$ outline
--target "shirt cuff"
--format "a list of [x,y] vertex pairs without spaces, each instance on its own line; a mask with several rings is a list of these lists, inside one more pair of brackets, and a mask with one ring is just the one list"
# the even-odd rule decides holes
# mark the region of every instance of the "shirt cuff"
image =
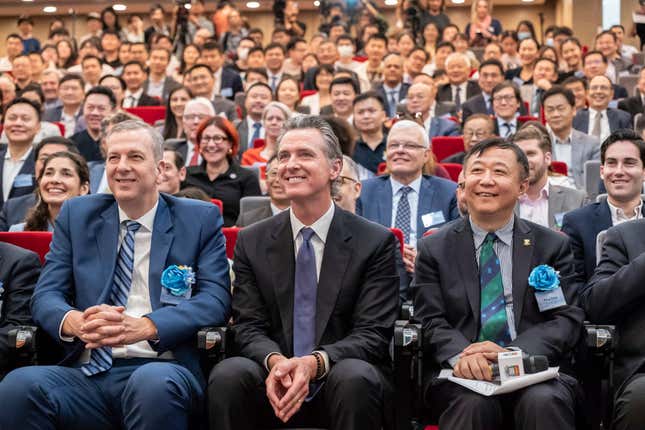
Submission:
[[450,357],[447,361],[447,362],[453,369],[457,363],[458,362],[460,357],[460,353]]
[[271,370],[268,365],[268,361],[271,356],[276,355],[283,355],[279,352],[271,352],[265,357],[264,362],[264,366],[267,371],[270,372]]
[[73,310],[69,310],[63,317],[59,326],[59,337],[62,341],[67,342],[72,342],[76,341],[74,336],[71,337],[63,336],[62,331],[64,322],[67,317]]
[[318,353],[322,356],[323,360],[324,369],[322,375],[317,379],[322,379],[327,376],[328,373],[330,369],[330,363],[328,353],[322,350],[316,350],[311,353]]

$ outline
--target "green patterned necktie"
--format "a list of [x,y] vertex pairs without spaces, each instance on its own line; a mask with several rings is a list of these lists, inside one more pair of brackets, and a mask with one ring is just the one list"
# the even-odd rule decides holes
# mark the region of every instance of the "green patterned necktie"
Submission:
[[494,244],[498,237],[493,233],[488,233],[481,248],[479,261],[480,277],[481,301],[480,309],[481,321],[481,326],[478,341],[491,341],[503,347],[509,344],[511,340],[509,330],[507,318],[500,263],[499,259],[494,250]]

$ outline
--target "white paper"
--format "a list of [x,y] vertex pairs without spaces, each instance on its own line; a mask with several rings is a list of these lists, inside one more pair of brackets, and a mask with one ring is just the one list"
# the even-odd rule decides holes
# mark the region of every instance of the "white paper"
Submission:
[[440,378],[447,379],[453,382],[478,393],[485,396],[499,395],[516,391],[525,387],[556,378],[558,375],[559,367],[550,367],[547,370],[514,378],[503,383],[474,380],[455,377],[452,369],[442,369],[438,377]]
[[645,23],[645,15],[639,13],[635,13],[634,11],[632,18],[634,23],[637,24],[641,24]]

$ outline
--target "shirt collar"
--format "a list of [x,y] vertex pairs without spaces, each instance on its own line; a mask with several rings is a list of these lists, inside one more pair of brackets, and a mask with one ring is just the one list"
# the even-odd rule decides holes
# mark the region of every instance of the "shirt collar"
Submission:
[[[390,179],[392,190],[392,196],[396,195],[400,189],[406,186],[396,180],[390,175]],[[417,178],[408,185],[412,190],[418,194],[420,194],[420,187],[422,179],[422,175],[418,175],[420,176]]]
[[276,215],[288,209],[288,207],[284,209],[281,209],[275,205],[271,202],[270,203],[270,210],[271,208],[272,215]]
[[[138,219],[132,220],[137,222],[144,228],[151,233],[153,230],[154,221],[159,201],[158,198],[156,203],[151,209]],[[119,225],[125,221],[131,220],[131,219],[119,205],[118,209],[119,215]]]
[[[24,162],[28,158],[31,153],[33,149],[33,145],[22,155],[18,161],[20,162]],[[4,157],[5,160],[11,160],[11,148],[7,145],[7,150]]]
[[395,87],[391,87],[389,86],[385,83],[383,83],[383,86],[387,95],[389,96],[389,93],[392,91],[396,91],[397,95],[399,92],[401,87],[401,83],[397,84]]
[[541,190],[540,191],[538,198],[534,200],[531,200],[526,193],[520,196],[520,201],[523,202],[535,202],[541,200],[547,200],[547,202],[549,197],[550,185],[548,179],[545,184]]
[[317,220],[309,226],[307,226],[299,220],[291,209],[289,210],[292,229],[293,239],[295,241],[301,230],[305,227],[310,227],[321,241],[325,243],[333,219],[335,208],[335,206],[332,201],[329,209]]
[[594,117],[599,113],[600,113],[604,116],[602,117],[605,118],[607,113],[607,109],[602,109],[604,110],[599,111],[595,109],[590,107],[589,110],[590,113],[593,113],[593,117],[592,115],[590,115],[590,119],[592,117],[596,118]]
[[138,100],[141,96],[143,93],[143,87],[140,88],[140,89],[133,93],[129,90],[126,90],[124,97],[126,98],[131,96]]
[[572,144],[573,139],[572,134],[573,136],[573,129],[572,127],[568,135],[564,141],[560,140],[555,134],[551,128],[547,123],[547,128],[551,137],[553,142],[557,144]]
[[622,209],[617,207],[613,205],[607,200],[610,210],[612,218],[621,218],[630,219],[634,218],[638,219],[639,216],[642,212],[643,201],[641,200],[638,206],[636,206],[632,215],[628,216],[624,213]]
[[[510,220],[502,227],[494,232],[497,236],[499,240],[508,246],[512,245],[514,222],[514,216],[511,216]],[[475,224],[473,220],[469,216],[469,221],[472,228],[475,247],[477,249],[482,245],[486,236],[489,232],[481,228]]]

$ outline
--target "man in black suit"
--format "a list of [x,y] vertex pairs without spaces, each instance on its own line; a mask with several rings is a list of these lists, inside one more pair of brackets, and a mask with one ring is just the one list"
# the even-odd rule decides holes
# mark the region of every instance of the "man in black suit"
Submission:
[[491,115],[493,115],[493,110],[492,91],[495,86],[504,81],[504,70],[501,62],[495,59],[490,59],[481,63],[479,67],[479,76],[478,83],[481,90],[481,94],[475,95],[464,102],[462,106],[462,120],[464,125],[470,115],[477,113]]
[[601,146],[601,176],[607,192],[607,198],[593,203],[565,214],[563,221],[562,231],[570,237],[574,259],[578,272],[583,273],[585,281],[590,279],[596,266],[596,245],[597,237],[600,232],[625,221],[642,218],[645,211],[641,196],[643,184],[645,180],[645,143],[633,130],[621,130],[612,134]]
[[263,139],[265,136],[265,130],[261,121],[263,112],[265,107],[272,99],[272,91],[268,84],[261,82],[256,82],[248,87],[244,101],[246,116],[236,125],[239,136],[239,142],[238,155],[241,156],[246,149],[253,148],[253,142],[257,139]]
[[82,130],[84,126],[82,119],[82,105],[85,91],[84,90],[85,84],[81,76],[77,74],[67,74],[61,78],[57,91],[58,97],[63,104],[46,109],[42,117],[42,121],[55,122],[61,122],[65,127],[65,137],[68,137]]
[[396,114],[397,105],[403,101],[406,97],[410,84],[403,82],[404,72],[404,60],[399,54],[388,54],[383,61],[383,82],[377,85],[375,89],[385,103],[385,109],[388,117],[393,118]]
[[144,106],[158,106],[162,103],[159,98],[152,97],[145,93],[143,86],[147,78],[147,74],[142,63],[133,60],[125,64],[123,67],[122,77],[126,84],[126,89],[122,103],[124,108],[128,108]]
[[40,109],[38,104],[28,99],[19,97],[13,100],[7,105],[3,118],[3,127],[8,139],[8,144],[0,148],[0,210],[7,199],[29,194],[35,189],[33,141],[40,129]]
[[266,204],[248,211],[249,212],[241,212],[236,222],[236,226],[241,227],[245,227],[252,224],[280,213],[288,208],[290,203],[288,198],[286,197],[284,187],[278,177],[278,165],[277,158],[275,155],[267,161],[266,168],[266,183],[267,193],[270,199],[266,203]]
[[9,358],[8,331],[18,326],[32,323],[29,305],[32,294],[40,273],[40,261],[38,256],[34,253],[10,244],[0,242],[0,381],[5,372],[10,370],[11,364]]
[[[388,230],[336,207],[332,201],[332,186],[341,173],[342,156],[337,139],[329,125],[318,117],[300,116],[288,121],[278,147],[279,176],[291,201],[290,210],[242,230],[237,240],[234,268],[236,277],[233,303],[235,344],[241,356],[222,361],[213,369],[209,382],[209,410],[211,427],[223,430],[255,429],[258,424],[272,428],[280,426],[325,427],[335,430],[379,429],[388,411],[384,397],[390,392],[384,373],[389,366],[388,347],[397,313],[398,280],[395,255],[398,250],[396,239]],[[268,267],[281,269],[269,271]]]
[[205,64],[196,64],[187,70],[184,75],[186,84],[194,97],[203,97],[210,100],[216,114],[224,114],[229,121],[233,121],[237,119],[237,113],[235,104],[231,101],[218,94],[215,90],[215,84],[212,72],[209,66]]
[[643,285],[645,281],[645,220],[641,219],[610,228],[607,232],[602,251],[602,256],[593,276],[581,294],[581,303],[590,321],[594,323],[615,325],[619,335],[615,351],[614,379],[616,398],[614,409],[614,421],[611,428],[618,430],[642,429],[645,422],[645,375],[643,370],[645,362],[645,345],[642,328],[645,323],[645,315],[642,311],[643,299]]
[[462,111],[462,104],[467,100],[481,93],[481,88],[476,82],[468,80],[471,71],[470,60],[465,54],[456,52],[451,54],[446,58],[445,65],[449,83],[441,86],[438,91],[437,96],[437,101],[441,102],[448,101],[454,102],[458,111]]
[[[584,75],[589,82],[596,76],[607,76],[608,61],[601,51],[593,50],[587,52],[583,57],[583,69]],[[613,100],[623,99],[629,97],[629,95],[624,87],[613,83],[611,83],[613,91]]]
[[633,116],[640,113],[643,114],[643,99],[645,96],[645,68],[640,70],[639,76],[639,80],[637,86],[638,90],[638,94],[634,96],[619,101],[618,106],[619,109],[629,112]]
[[225,59],[220,43],[210,41],[203,44],[201,55],[198,62],[209,66],[213,74],[214,80],[214,94],[218,94],[232,102],[236,93],[245,91],[239,74],[229,68],[223,67]]
[[[514,423],[514,428],[531,429],[575,429],[574,411],[576,380],[565,374],[565,367],[580,334],[584,317],[583,311],[575,306],[580,279],[575,271],[567,238],[544,227],[515,217],[512,211],[518,199],[528,188],[529,162],[520,148],[498,137],[482,141],[472,148],[464,161],[465,172],[464,195],[470,216],[456,221],[420,242],[416,265],[414,307],[416,316],[424,326],[424,347],[426,352],[425,403],[431,410],[442,429],[502,429],[504,421]],[[452,368],[455,376],[468,379],[492,381],[491,363],[496,361],[498,353],[516,348],[529,355],[545,355],[551,366],[560,366],[560,375],[555,379],[527,387],[504,396],[483,396],[437,376],[441,368]],[[541,313],[528,279],[532,269],[544,263],[557,271],[564,299]],[[455,270],[455,261],[460,261],[459,270]]]
[[96,86],[88,91],[83,106],[83,114],[87,127],[86,129],[71,136],[70,138],[76,145],[78,150],[87,162],[96,161],[103,161],[103,156],[100,150],[100,143],[101,123],[103,119],[111,115],[116,110],[116,99],[113,92],[109,88],[102,86]]

